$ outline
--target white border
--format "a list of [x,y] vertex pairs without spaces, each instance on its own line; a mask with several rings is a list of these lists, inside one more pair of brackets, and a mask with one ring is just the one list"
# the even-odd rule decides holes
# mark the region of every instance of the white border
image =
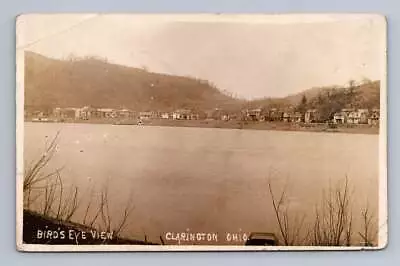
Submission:
[[359,246],[343,247],[307,246],[232,246],[222,245],[218,246],[202,245],[48,245],[26,244],[22,244],[23,249],[19,249],[20,251],[31,252],[103,252],[107,251],[120,252],[138,251],[142,252],[165,251],[190,251],[194,252],[203,251],[303,251],[307,250],[320,251],[341,251],[345,250],[349,251],[370,250],[378,250],[382,248],[378,247],[363,247]]
[[[373,19],[380,20],[385,31],[385,36],[382,45],[385,49],[383,53],[384,69],[382,70],[380,100],[379,163],[379,238],[377,247],[363,247],[359,246],[343,247],[299,246],[230,246],[182,245],[69,245],[49,245],[27,244],[22,243],[23,217],[23,176],[24,162],[23,158],[24,130],[24,50],[20,45],[24,36],[23,28],[20,24],[24,16],[40,14],[26,14],[18,16],[16,22],[16,246],[18,251],[35,252],[57,252],[120,251],[297,251],[312,250],[316,251],[371,250],[379,250],[385,248],[388,242],[388,229],[387,181],[387,22],[384,15],[364,13],[344,13],[338,14],[334,13],[316,14],[204,14],[133,14],[116,13],[106,15],[132,15],[136,18],[143,19],[156,17],[161,21],[189,21],[220,22],[273,23],[277,24],[296,23],[311,23],[321,21],[332,21],[346,19],[355,19],[367,16]],[[80,15],[94,15],[96,14],[82,13]],[[57,15],[68,14],[68,13],[57,14]]]
[[384,47],[384,51],[382,61],[384,62],[384,66],[382,72],[381,84],[380,89],[380,120],[379,143],[379,195],[378,193],[379,201],[379,218],[378,222],[379,226],[379,231],[378,248],[381,249],[386,248],[388,241],[388,190],[387,185],[388,179],[387,146],[387,131],[388,127],[387,122],[388,113],[387,106],[388,99],[387,92],[387,76],[388,58],[387,60],[388,53],[387,49],[388,39],[387,35],[388,31],[387,22],[386,18],[382,16],[384,28],[385,33],[382,45]]

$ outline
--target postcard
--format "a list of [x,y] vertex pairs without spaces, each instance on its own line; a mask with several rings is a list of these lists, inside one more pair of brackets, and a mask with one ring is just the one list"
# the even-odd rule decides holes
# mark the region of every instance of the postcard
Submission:
[[19,251],[235,251],[260,250],[375,250],[387,246],[387,118],[386,19],[378,14],[50,14],[22,14],[16,19],[16,147],[16,244]]

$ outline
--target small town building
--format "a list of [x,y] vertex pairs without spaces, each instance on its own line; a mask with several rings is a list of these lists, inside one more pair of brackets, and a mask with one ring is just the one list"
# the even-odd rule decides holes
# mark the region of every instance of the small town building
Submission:
[[380,117],[380,113],[379,109],[372,109],[368,117],[368,124],[374,126],[379,126]]
[[342,124],[346,123],[346,116],[344,112],[336,112],[335,114],[334,112],[333,119],[333,123],[338,124]]
[[291,114],[287,112],[284,112],[283,115],[283,121],[286,122],[290,122]]
[[368,109],[358,109],[359,117],[359,123],[362,124],[366,124],[368,123],[368,119],[369,113]]
[[246,110],[246,114],[247,120],[255,121],[259,121],[261,117],[262,110],[261,108],[257,108],[257,109]]
[[229,121],[230,120],[230,116],[228,114],[224,114],[221,116],[221,120],[225,121]]
[[197,114],[191,113],[189,117],[191,121],[192,120],[198,120],[200,116],[198,115],[200,114]]
[[265,120],[268,121],[282,121],[283,119],[284,112],[281,111],[276,108],[271,108],[273,109],[268,110],[265,115]]
[[239,114],[237,113],[231,112],[233,113],[230,113],[228,114],[229,120],[236,120],[240,119],[240,112]]
[[347,123],[350,124],[367,124],[368,122],[368,110],[366,109],[357,109],[359,110],[349,112],[347,118]]
[[126,119],[130,119],[134,117],[134,112],[128,109],[123,109],[118,111],[117,110],[117,115],[119,118]]
[[139,115],[139,119],[142,120],[149,120],[153,118],[153,113],[149,111],[143,111],[145,112],[140,112]]
[[92,114],[97,110],[89,106],[85,106],[77,110],[77,115],[78,119],[85,120],[90,120],[92,118]]
[[306,111],[304,119],[305,123],[314,123],[319,121],[319,114],[317,110],[315,109],[310,109]]
[[355,111],[351,111],[348,115],[347,119],[347,123],[350,124],[359,124],[360,120],[360,116],[359,112]]
[[302,122],[303,118],[303,116],[300,112],[296,112],[293,114],[292,115],[290,119],[291,122],[298,123]]
[[72,107],[64,108],[57,107],[53,109],[53,115],[56,119],[60,120],[73,119],[79,119],[79,108],[70,108]]
[[170,114],[168,113],[161,113],[161,118],[164,119],[169,119],[170,118]]
[[103,114],[100,110],[99,112],[99,109],[93,109],[91,112],[91,118],[94,119],[100,119],[104,118]]
[[174,111],[172,115],[172,119],[177,120],[187,120],[198,119],[198,115],[192,113],[192,111],[187,109],[180,109],[175,111]]
[[353,108],[344,108],[340,111],[347,117],[348,117],[350,113],[355,111],[355,109]]
[[95,116],[108,119],[112,119],[117,117],[118,116],[117,111],[111,108],[101,108],[97,109],[97,115]]
[[48,116],[45,112],[41,111],[34,111],[32,114],[33,117],[38,118],[47,118]]

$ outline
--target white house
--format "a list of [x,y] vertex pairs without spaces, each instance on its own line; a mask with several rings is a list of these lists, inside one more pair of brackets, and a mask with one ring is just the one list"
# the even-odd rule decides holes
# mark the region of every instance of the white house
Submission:
[[162,113],[161,116],[162,119],[169,119],[169,113]]

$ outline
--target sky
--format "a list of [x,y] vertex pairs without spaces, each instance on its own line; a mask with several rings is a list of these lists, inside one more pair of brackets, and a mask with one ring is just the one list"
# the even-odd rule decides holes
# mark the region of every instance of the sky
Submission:
[[384,18],[373,14],[311,15],[195,15],[83,14],[29,14],[20,16],[17,21],[17,52],[32,51],[55,59],[66,59],[72,57],[94,56],[105,58],[110,62],[135,67],[143,67],[153,72],[207,79],[220,89],[228,91],[237,96],[249,99],[264,97],[281,97],[300,92],[316,86],[345,85],[351,80],[360,81],[365,78],[379,81],[385,74],[386,24]]

